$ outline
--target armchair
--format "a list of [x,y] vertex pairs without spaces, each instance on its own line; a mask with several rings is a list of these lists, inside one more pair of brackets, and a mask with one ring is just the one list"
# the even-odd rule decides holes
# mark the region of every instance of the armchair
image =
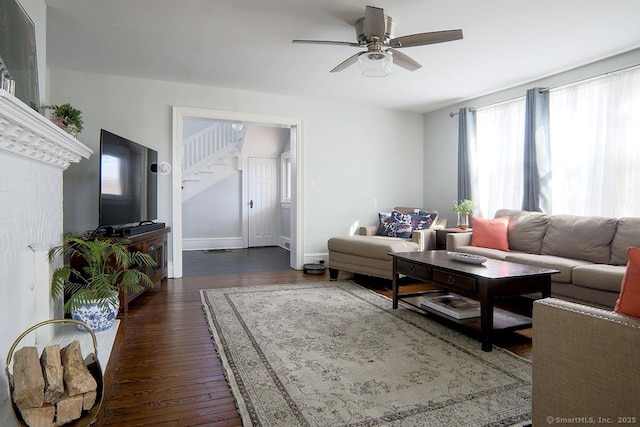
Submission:
[[[328,240],[330,277],[333,281],[338,278],[339,270],[387,279],[392,279],[393,275],[392,259],[388,254],[392,252],[403,252],[422,251],[435,248],[435,230],[446,228],[447,218],[437,218],[428,229],[420,230],[413,230],[410,238],[390,237],[376,235],[378,225],[361,226],[357,235],[349,236],[334,237]],[[398,207],[393,209],[405,213],[413,213],[415,209],[406,207]],[[434,210],[419,209],[424,211],[438,213]]]
[[532,406],[534,427],[560,423],[559,419],[576,419],[585,424],[592,418],[594,424],[602,425],[607,424],[615,425],[640,423],[640,370],[637,365],[640,358],[640,319],[600,309],[553,298],[535,301],[533,311],[533,350],[532,361],[533,385]]

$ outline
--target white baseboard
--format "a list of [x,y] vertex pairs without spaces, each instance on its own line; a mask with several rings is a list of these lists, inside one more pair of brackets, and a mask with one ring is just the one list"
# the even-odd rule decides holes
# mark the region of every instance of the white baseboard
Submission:
[[309,254],[305,254],[304,257],[304,264],[309,264],[307,263],[315,264],[319,263],[320,260],[324,261],[325,265],[329,264],[328,263],[328,253],[313,253]]
[[284,249],[289,250],[291,249],[291,242],[290,238],[284,236],[280,236],[279,241],[279,246]]

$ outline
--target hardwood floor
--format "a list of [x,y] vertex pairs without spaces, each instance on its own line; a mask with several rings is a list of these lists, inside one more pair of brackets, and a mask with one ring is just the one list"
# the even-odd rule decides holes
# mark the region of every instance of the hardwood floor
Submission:
[[148,291],[132,302],[126,315],[122,315],[120,327],[109,363],[104,372],[105,394],[96,426],[240,426],[241,422],[233,398],[225,380],[221,364],[216,355],[201,307],[199,290],[211,288],[326,280],[329,276],[310,276],[294,270],[280,272],[256,273],[170,279],[159,288]]
[[[128,313],[123,316],[109,364],[104,370],[105,393],[96,426],[219,426],[240,426],[241,422],[231,393],[227,385],[221,364],[216,355],[201,307],[199,290],[213,288],[329,280],[329,275],[306,275],[299,271],[287,270],[274,272],[233,274],[175,279],[170,279],[159,288],[148,291],[130,304]],[[511,342],[498,343],[522,356],[530,358],[531,340],[522,335],[512,334]],[[379,282],[362,283],[375,289],[380,293],[390,295],[390,291],[380,288]]]

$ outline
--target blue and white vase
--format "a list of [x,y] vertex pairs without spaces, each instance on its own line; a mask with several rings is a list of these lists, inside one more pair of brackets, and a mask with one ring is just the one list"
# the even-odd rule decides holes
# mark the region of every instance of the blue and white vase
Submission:
[[[115,302],[117,303],[113,305],[113,301],[105,300],[92,302],[91,304],[82,305],[75,310],[70,311],[73,319],[81,321],[87,324],[94,332],[98,332],[110,329],[118,313],[119,307],[119,301],[116,295]],[[79,325],[76,327],[83,332],[88,332],[85,328]]]

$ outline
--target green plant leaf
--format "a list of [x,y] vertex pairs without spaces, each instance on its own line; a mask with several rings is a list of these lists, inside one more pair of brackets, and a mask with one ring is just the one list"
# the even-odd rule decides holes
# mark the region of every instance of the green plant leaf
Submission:
[[48,254],[49,261],[53,263],[58,256],[66,257],[67,261],[75,265],[83,265],[79,270],[66,266],[55,269],[52,278],[51,290],[53,299],[56,300],[66,295],[68,299],[64,306],[66,312],[96,300],[106,300],[102,304],[115,303],[118,297],[118,293],[126,291],[135,292],[154,285],[150,278],[141,270],[145,267],[152,267],[156,265],[152,257],[142,252],[129,250],[130,243],[129,239],[104,239],[66,233],[63,237],[62,245],[51,248]]
[[474,204],[472,200],[468,199],[462,199],[457,203],[453,205],[452,210],[453,211],[459,214],[464,215],[471,215],[473,212],[474,208]]
[[69,127],[69,132],[77,136],[83,129],[84,123],[82,117],[82,112],[78,109],[75,108],[68,103],[58,105],[50,105],[44,106],[41,108],[51,110],[53,115],[55,115],[63,119],[64,123]]

